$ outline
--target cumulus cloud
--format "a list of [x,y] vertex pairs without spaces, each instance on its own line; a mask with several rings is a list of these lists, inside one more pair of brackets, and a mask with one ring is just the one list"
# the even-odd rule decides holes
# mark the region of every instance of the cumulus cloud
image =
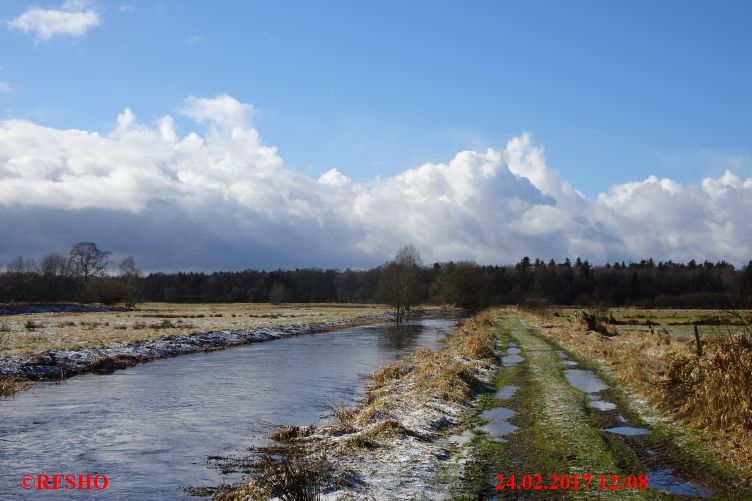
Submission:
[[31,7],[17,17],[7,22],[9,27],[28,33],[34,33],[38,41],[45,41],[55,36],[64,35],[75,37],[80,37],[84,35],[92,28],[101,24],[101,20],[98,13],[92,9],[88,9],[86,2],[79,0],[68,0],[57,9],[47,9],[39,7]]
[[419,165],[387,179],[356,182],[335,168],[313,178],[286,167],[276,148],[265,145],[251,123],[252,107],[224,94],[210,98],[188,97],[179,110],[200,125],[198,131],[179,136],[169,115],[151,124],[142,124],[130,109],[123,110],[111,132],[53,129],[23,119],[0,122],[0,260],[19,253],[31,255],[65,247],[78,240],[95,240],[104,248],[138,256],[145,267],[168,269],[203,269],[293,266],[370,266],[384,261],[403,243],[414,242],[427,260],[473,259],[485,263],[512,263],[524,255],[558,258],[577,255],[600,262],[652,256],[657,259],[723,259],[746,263],[752,238],[752,179],[743,179],[731,172],[693,186],[655,177],[615,186],[595,199],[587,199],[546,164],[544,150],[525,133],[511,140],[501,149],[459,152],[445,163]]
[[186,99],[180,111],[184,115],[194,120],[199,123],[205,123],[217,128],[227,129],[242,128],[248,128],[250,123],[250,113],[252,109],[251,105],[245,104],[226,94],[219,94],[212,98],[197,98],[192,96]]

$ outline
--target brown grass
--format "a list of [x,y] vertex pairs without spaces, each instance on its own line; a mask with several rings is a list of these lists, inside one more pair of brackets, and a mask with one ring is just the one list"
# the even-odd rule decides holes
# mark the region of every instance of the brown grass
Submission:
[[727,431],[731,430],[748,433],[752,432],[752,342],[746,337],[736,335],[732,336],[706,339],[703,348],[704,353],[701,358],[691,354],[676,355],[671,359],[663,383],[663,388],[666,398],[662,406],[674,416],[699,428]]
[[[351,474],[338,464],[326,463],[326,468],[316,470],[316,463],[323,458],[345,457],[381,447],[387,447],[400,437],[424,438],[404,425],[396,416],[436,399],[448,402],[464,402],[472,398],[474,386],[480,382],[478,378],[481,371],[492,366],[496,340],[494,329],[498,316],[498,310],[489,310],[458,323],[441,350],[420,349],[407,359],[382,367],[371,376],[372,383],[359,403],[351,407],[329,404],[333,424],[318,428],[316,435],[308,428],[289,427],[278,430],[273,437],[290,448],[286,451],[275,450],[275,454],[283,455],[316,472],[315,485],[332,485],[342,481],[345,486],[352,482]],[[247,484],[214,494],[216,500],[229,501],[249,499],[260,500],[274,497],[268,479],[280,478],[278,461],[273,465],[264,459],[253,469]],[[281,474],[298,478],[294,471]]]
[[28,355],[53,350],[103,347],[118,343],[135,343],[180,334],[226,329],[236,329],[334,321],[348,321],[364,315],[387,312],[388,308],[381,305],[297,304],[272,305],[266,304],[184,304],[146,303],[131,311],[84,313],[57,313],[13,315],[2,318],[2,334],[7,338],[0,345],[0,356]]
[[9,397],[22,390],[30,386],[33,384],[29,381],[16,378],[2,378],[0,381],[0,398]]
[[294,426],[286,426],[279,429],[271,435],[270,439],[280,442],[285,442],[307,437],[313,434],[316,430],[315,426]]
[[488,310],[460,322],[456,325],[444,348],[436,352],[426,347],[419,350],[406,360],[384,366],[372,375],[374,383],[366,397],[363,412],[373,407],[375,401],[384,400],[380,393],[395,380],[399,379],[428,398],[435,396],[448,402],[460,402],[469,398],[473,386],[477,384],[477,366],[472,362],[479,361],[488,362],[494,355],[496,339],[493,328],[499,315],[496,311]]
[[253,482],[243,486],[217,492],[213,497],[216,501],[243,501],[247,499],[264,500],[276,498],[282,501],[313,501],[320,500],[322,487],[332,481],[335,469],[332,464],[325,460],[320,460],[303,462],[300,458],[291,457],[278,461],[266,456],[254,466]]
[[618,330],[616,336],[608,337],[592,332],[582,333],[561,322],[549,312],[527,312],[526,316],[537,324],[543,326],[543,333],[571,351],[600,361],[627,387],[641,396],[653,407],[668,417],[689,427],[705,432],[705,439],[723,456],[732,462],[745,475],[752,475],[752,344],[748,338],[738,335],[703,337],[703,357],[697,358],[694,341],[678,340],[659,330],[648,332]]

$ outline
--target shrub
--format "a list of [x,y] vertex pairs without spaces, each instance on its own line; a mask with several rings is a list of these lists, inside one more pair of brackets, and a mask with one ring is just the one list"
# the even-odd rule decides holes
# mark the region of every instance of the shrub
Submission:
[[31,320],[27,320],[24,325],[25,329],[28,330],[33,330],[42,327],[42,325],[35,322],[36,321]]

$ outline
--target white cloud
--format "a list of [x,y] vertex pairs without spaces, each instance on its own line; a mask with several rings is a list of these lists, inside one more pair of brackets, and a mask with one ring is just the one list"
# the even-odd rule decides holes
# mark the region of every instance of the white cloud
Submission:
[[80,37],[84,35],[92,28],[101,24],[101,20],[98,13],[92,9],[87,9],[87,3],[79,0],[68,0],[56,9],[47,9],[39,7],[32,7],[14,19],[7,22],[9,27],[20,30],[26,33],[32,33],[36,35],[37,40],[45,41],[55,36],[64,35],[75,37]]
[[8,93],[12,92],[12,88],[10,84],[6,82],[2,81],[0,81],[0,93]]
[[542,148],[535,146],[527,133],[511,140],[503,150],[461,151],[446,163],[421,165],[389,178],[357,183],[334,168],[314,178],[287,168],[275,148],[264,145],[250,121],[251,106],[223,94],[210,98],[187,98],[180,112],[209,128],[207,133],[177,134],[171,116],[150,125],[140,123],[129,108],[119,115],[114,129],[106,133],[48,128],[22,119],[0,122],[0,230],[6,239],[0,245],[0,257],[64,248],[77,239],[95,240],[114,250],[150,255],[152,268],[227,268],[293,266],[369,266],[385,260],[402,243],[414,241],[427,260],[471,259],[487,263],[511,263],[524,255],[558,258],[577,255],[597,261],[651,257],[658,259],[724,259],[746,263],[752,243],[752,179],[743,179],[732,172],[691,185],[654,177],[613,187],[593,200],[585,198],[547,166]]
[[324,173],[318,178],[318,182],[336,188],[341,188],[346,186],[351,183],[351,179],[339,172],[336,168],[332,168]]
[[246,128],[250,127],[250,112],[253,110],[251,105],[245,104],[226,94],[219,94],[212,98],[197,98],[192,96],[186,99],[180,111],[184,115],[194,120],[199,123],[208,124],[214,127],[223,129]]

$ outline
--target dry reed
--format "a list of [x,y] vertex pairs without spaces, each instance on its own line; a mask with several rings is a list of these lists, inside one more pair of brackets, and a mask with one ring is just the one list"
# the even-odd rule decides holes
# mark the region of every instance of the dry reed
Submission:
[[601,361],[619,381],[645,399],[651,407],[660,411],[666,416],[689,427],[705,432],[704,440],[714,447],[716,452],[730,461],[745,475],[752,476],[752,343],[749,338],[741,335],[721,336],[703,339],[703,357],[697,357],[694,341],[683,341],[671,338],[667,333],[654,330],[650,332],[618,331],[618,336],[606,337],[594,332],[579,332],[571,326],[551,326],[558,320],[546,311],[524,311],[527,317],[542,327],[543,333],[571,351]]

